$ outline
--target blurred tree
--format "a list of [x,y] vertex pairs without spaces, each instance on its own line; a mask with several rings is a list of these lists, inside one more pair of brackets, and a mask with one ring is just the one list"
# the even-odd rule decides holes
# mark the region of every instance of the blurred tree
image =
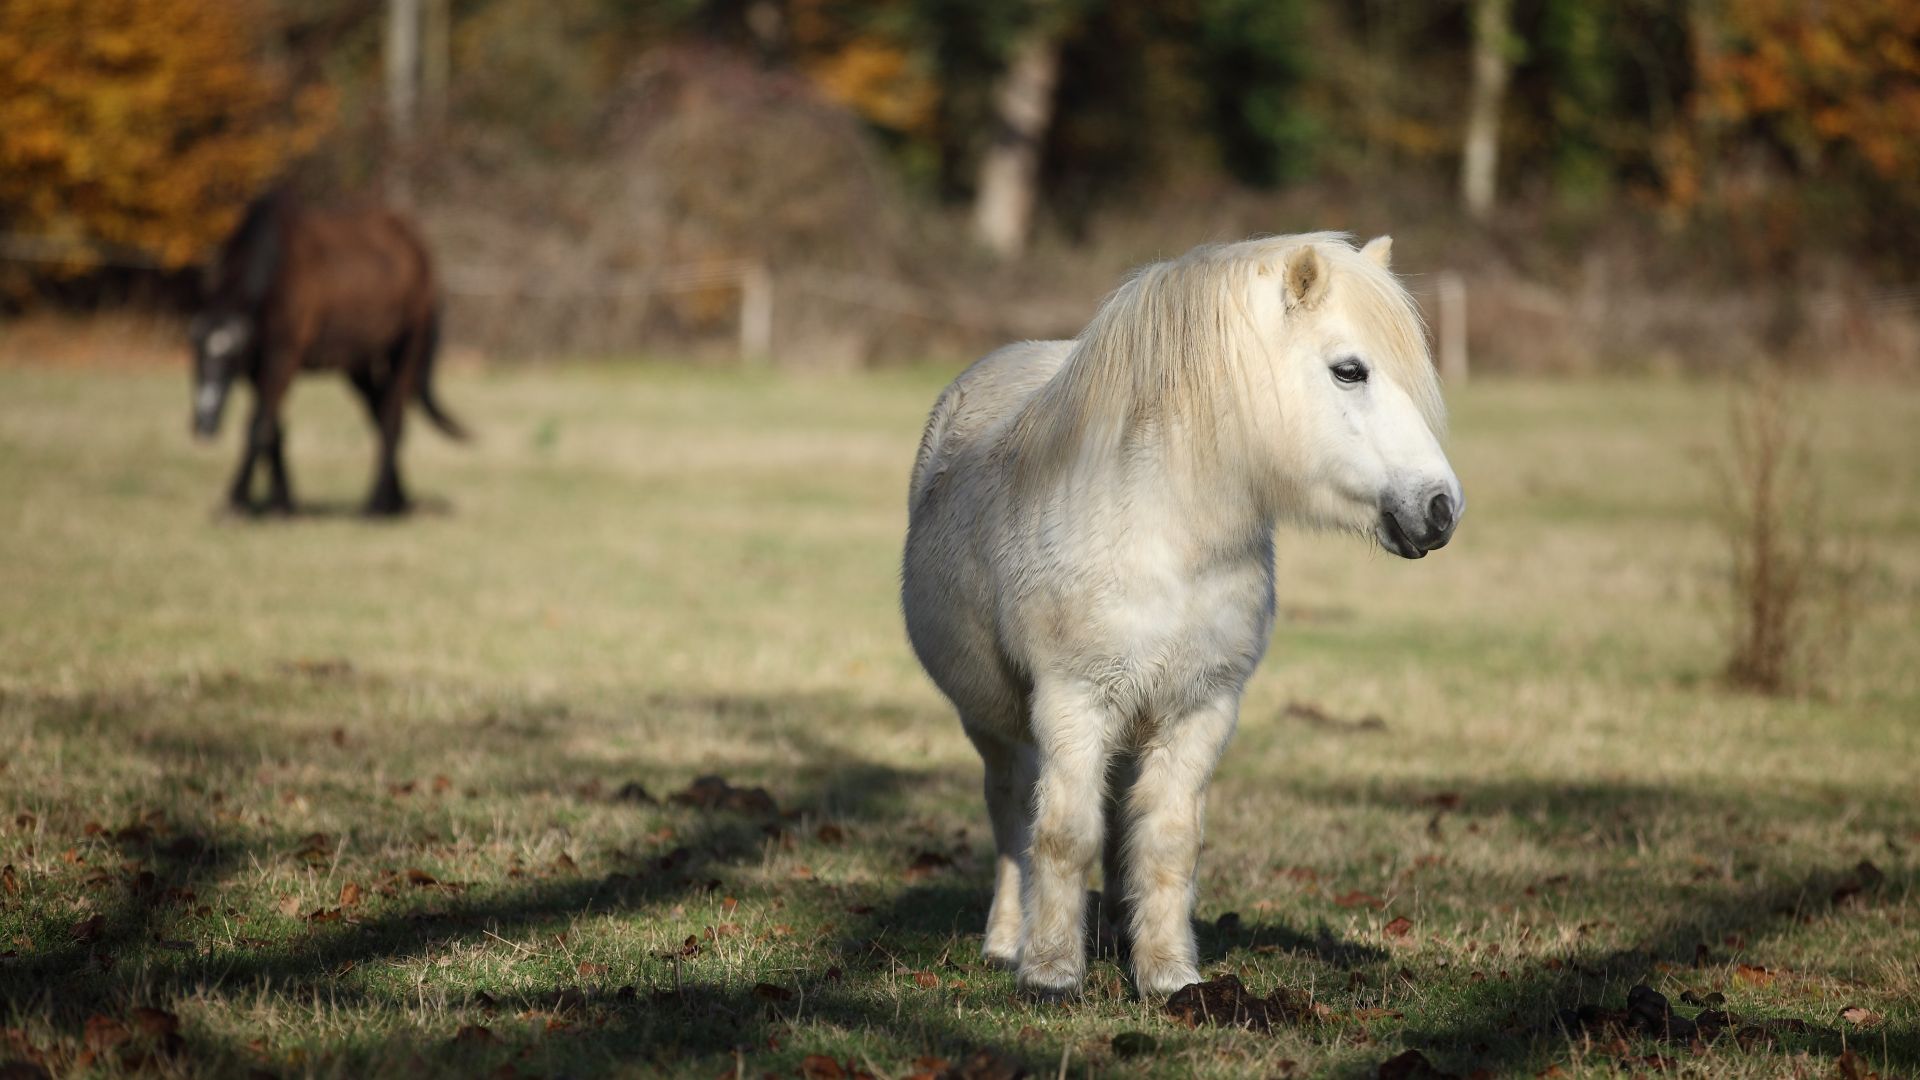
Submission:
[[1472,88],[1463,141],[1460,187],[1463,205],[1470,216],[1484,220],[1493,208],[1497,183],[1500,120],[1508,78],[1510,55],[1513,49],[1509,18],[1510,0],[1472,0]]
[[331,97],[318,85],[295,93],[288,78],[262,63],[254,5],[244,0],[8,0],[0,6],[0,220],[6,227],[75,244],[94,258],[119,248],[142,253],[170,267],[197,260],[230,226],[240,207],[314,142],[330,123]]

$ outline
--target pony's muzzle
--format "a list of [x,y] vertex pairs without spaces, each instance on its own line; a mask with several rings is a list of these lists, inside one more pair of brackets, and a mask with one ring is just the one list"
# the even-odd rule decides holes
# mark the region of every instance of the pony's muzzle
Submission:
[[1460,504],[1450,490],[1440,490],[1421,500],[1414,501],[1411,507],[1396,508],[1390,506],[1382,509],[1375,535],[1383,548],[1403,558],[1417,559],[1432,551],[1442,548],[1449,542],[1458,523]]

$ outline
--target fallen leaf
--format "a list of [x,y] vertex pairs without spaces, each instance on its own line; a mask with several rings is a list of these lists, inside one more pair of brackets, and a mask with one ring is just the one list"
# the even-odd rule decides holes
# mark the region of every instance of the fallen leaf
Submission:
[[1385,906],[1385,902],[1377,896],[1361,891],[1355,890],[1336,897],[1333,902],[1338,906],[1344,908],[1362,907],[1363,906],[1378,909]]
[[[1018,1061],[990,1048],[980,1048],[943,1073],[942,1080],[1020,1080],[1028,1075],[1026,1067]],[[1023,1026],[1020,1038],[1030,1042],[1026,1033],[1033,1029]]]
[[408,883],[416,887],[424,887],[436,885],[439,883],[437,878],[418,868],[408,868],[405,872],[405,878]]
[[800,1071],[804,1080],[843,1080],[848,1074],[838,1060],[826,1055],[818,1054],[808,1054],[801,1062]]
[[1840,1016],[1849,1023],[1862,1028],[1872,1028],[1884,1023],[1885,1016],[1863,1006],[1853,1005],[1843,1008],[1840,1012]]
[[1836,884],[1831,896],[1832,903],[1838,906],[1854,902],[1865,892],[1877,889],[1884,880],[1884,875],[1871,861],[1863,860]]
[[704,776],[695,780],[685,789],[670,796],[670,802],[707,810],[724,810],[770,817],[779,815],[776,802],[764,788],[735,788],[720,776]]
[[1850,1050],[1845,1050],[1836,1062],[1834,1076],[1839,1080],[1879,1080],[1878,1074],[1874,1072],[1866,1061]]
[[457,1043],[484,1044],[489,1044],[496,1041],[495,1037],[489,1028],[483,1025],[467,1025],[459,1028],[454,1036],[453,1041]]
[[345,908],[355,907],[361,902],[363,891],[361,886],[357,882],[347,881],[341,887],[337,901],[340,907]]
[[1772,984],[1777,977],[1777,973],[1760,966],[1742,963],[1736,965],[1734,974],[1739,980],[1758,986],[1766,986]]
[[306,922],[313,924],[329,923],[341,921],[344,916],[339,908],[318,908],[304,916]]
[[136,1027],[148,1035],[156,1037],[177,1034],[181,1023],[178,1016],[166,1010],[153,1007],[141,1006],[132,1010],[132,1018]]
[[1420,1050],[1410,1049],[1381,1063],[1377,1069],[1378,1080],[1459,1080],[1454,1074],[1444,1072],[1432,1065]]
[[0,868],[0,891],[7,895],[16,895],[20,892],[21,888],[17,879],[15,869],[12,864],[7,864]]
[[911,882],[925,879],[935,873],[953,867],[953,861],[950,857],[936,852],[923,850],[917,853],[909,864],[905,872],[906,879]]
[[844,830],[838,825],[831,823],[823,823],[816,831],[816,838],[820,843],[835,845],[843,843],[846,838]]
[[84,1042],[91,1050],[104,1051],[127,1042],[132,1036],[130,1030],[118,1020],[101,1014],[95,1014],[88,1017],[84,1024]]
[[930,989],[940,987],[940,979],[938,975],[927,971],[921,971],[914,974],[914,981],[920,987]]
[[1405,939],[1410,935],[1413,925],[1410,919],[1404,916],[1400,916],[1390,921],[1383,929],[1387,936],[1397,939]]
[[596,978],[606,975],[610,969],[608,965],[589,961],[583,961],[578,964],[576,969],[578,976],[584,979]]

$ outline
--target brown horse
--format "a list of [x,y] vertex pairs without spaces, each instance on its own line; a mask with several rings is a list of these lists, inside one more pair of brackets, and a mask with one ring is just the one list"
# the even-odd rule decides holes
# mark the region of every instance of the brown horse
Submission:
[[[301,206],[287,192],[275,191],[255,201],[217,256],[206,304],[190,326],[195,353],[194,431],[204,439],[216,433],[228,390],[235,377],[243,377],[254,386],[254,407],[229,503],[236,510],[291,512],[293,504],[283,453],[282,403],[296,374],[303,370],[341,369],[365,404],[380,439],[376,479],[365,509],[369,515],[399,515],[410,506],[396,469],[406,404],[416,399],[436,426],[453,438],[464,439],[467,433],[434,400],[431,377],[439,330],[439,298],[429,254],[416,232],[405,221],[382,209],[320,209]],[[269,490],[264,505],[253,500],[253,474],[263,459],[269,471]]]

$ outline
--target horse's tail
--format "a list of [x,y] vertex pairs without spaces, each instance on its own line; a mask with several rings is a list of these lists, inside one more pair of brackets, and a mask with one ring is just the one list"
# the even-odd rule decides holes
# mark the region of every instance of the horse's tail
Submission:
[[442,408],[434,395],[433,374],[438,352],[440,329],[440,311],[436,305],[419,331],[421,338],[418,347],[420,351],[416,392],[421,407],[433,424],[450,438],[460,441],[467,441],[471,437],[467,429]]

